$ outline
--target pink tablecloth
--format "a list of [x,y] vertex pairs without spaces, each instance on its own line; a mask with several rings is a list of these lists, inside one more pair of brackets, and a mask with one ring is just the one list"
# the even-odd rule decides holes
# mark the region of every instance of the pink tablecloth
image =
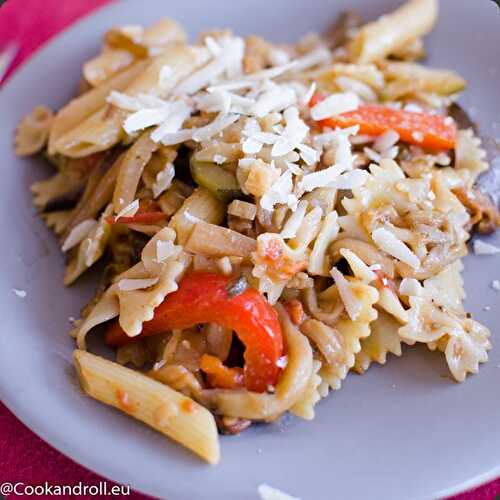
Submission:
[[[36,436],[22,424],[0,402],[0,483],[7,481],[22,481],[28,484],[40,484],[47,480],[50,484],[75,484],[79,482],[86,484],[98,484],[102,478],[78,465],[52,448]],[[0,51],[11,42],[17,42],[19,50],[7,73],[6,78],[41,45],[58,32],[80,17],[109,2],[109,0],[8,0],[0,9]],[[458,496],[454,500],[491,500],[500,494],[500,479]],[[133,493],[127,498],[140,499],[148,498],[138,493]]]

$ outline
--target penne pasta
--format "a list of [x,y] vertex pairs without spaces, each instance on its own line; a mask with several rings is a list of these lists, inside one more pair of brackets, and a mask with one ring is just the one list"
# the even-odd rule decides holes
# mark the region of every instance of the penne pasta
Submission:
[[101,85],[74,99],[60,110],[55,117],[51,129],[49,138],[48,151],[51,156],[57,153],[59,148],[57,145],[59,139],[101,108],[106,105],[106,99],[112,90],[120,91],[124,89],[147,67],[147,61],[138,61],[128,68],[112,77]]
[[87,184],[87,188],[84,193],[80,201],[74,209],[72,217],[68,223],[67,230],[69,230],[85,219],[95,218],[99,212],[111,201],[114,188],[121,164],[125,155],[123,154],[116,158],[112,164],[104,174],[98,169],[90,176]]
[[103,403],[114,407],[146,424],[190,450],[211,464],[218,464],[220,457],[220,450],[216,424],[214,418],[210,412],[190,398],[147,376],[85,351],[75,350],[74,355],[75,365],[82,389],[90,396]]
[[120,164],[113,195],[113,203],[116,214],[134,201],[137,189],[145,166],[149,161],[153,153],[160,145],[152,141],[147,130],[139,138],[125,154]]
[[83,67],[83,74],[85,79],[92,87],[96,87],[115,75],[120,71],[129,66],[134,61],[134,57],[129,51],[112,49],[111,50],[107,50],[85,63]]
[[403,62],[391,62],[384,63],[384,72],[388,81],[387,85],[383,91],[383,98],[389,100],[394,100],[406,95],[421,92],[435,93],[441,95],[449,95],[464,90],[466,86],[465,80],[457,74],[451,71],[439,69],[428,68],[418,64]]
[[[178,83],[195,69],[206,62],[208,55],[204,49],[181,46],[172,46],[161,55],[149,60],[133,81],[122,90],[127,94],[132,97],[142,93],[157,93],[161,95],[167,95]],[[54,144],[54,151],[70,157],[81,157],[110,148],[124,137],[124,132],[121,125],[128,113],[121,109],[109,109],[109,105],[105,104],[68,132],[60,136]],[[168,81],[164,86],[160,86],[160,70],[167,65],[171,71]]]
[[141,26],[123,26],[109,30],[106,34],[105,38],[105,42],[107,46],[120,50],[124,50],[137,57],[144,57],[156,55],[170,45],[175,44],[183,44],[186,40],[186,34],[183,28],[179,24],[168,18],[163,18],[145,29]]
[[390,14],[383,16],[377,20],[362,27],[351,43],[351,52],[354,59],[359,63],[367,63],[380,60],[403,47],[408,43],[417,38],[428,33],[432,28],[437,18],[438,12],[438,0],[409,0],[402,6]]

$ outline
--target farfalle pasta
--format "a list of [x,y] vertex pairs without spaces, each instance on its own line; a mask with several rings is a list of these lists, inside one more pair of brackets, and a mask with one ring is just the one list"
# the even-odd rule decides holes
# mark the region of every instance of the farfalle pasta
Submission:
[[[288,412],[307,420],[314,419],[317,403],[354,371],[364,373],[373,363],[386,364],[391,355],[403,356],[402,345],[423,344],[442,353],[453,379],[462,381],[488,359],[491,333],[464,309],[463,259],[472,230],[492,232],[500,220],[496,207],[476,188],[477,177],[489,167],[480,140],[472,129],[461,129],[452,116],[457,95],[467,83],[453,71],[423,66],[418,60],[425,54],[424,36],[432,29],[438,14],[438,0],[410,0],[392,13],[363,25],[356,16],[341,16],[332,29],[291,44],[277,44],[254,35],[244,38],[227,31],[206,32],[190,45],[182,27],[167,18],[148,26],[113,26],[104,36],[100,52],[83,65],[81,93],[55,113],[39,106],[19,124],[14,142],[18,155],[41,154],[54,166],[54,176],[32,184],[33,203],[66,254],[65,285],[70,285],[99,262],[100,276],[95,297],[84,307],[70,334],[76,339],[75,364],[84,390],[92,397],[134,416],[214,464],[220,459],[217,429],[223,434],[237,434],[257,421],[272,422]],[[116,353],[114,363],[87,352],[88,338],[100,335]]]

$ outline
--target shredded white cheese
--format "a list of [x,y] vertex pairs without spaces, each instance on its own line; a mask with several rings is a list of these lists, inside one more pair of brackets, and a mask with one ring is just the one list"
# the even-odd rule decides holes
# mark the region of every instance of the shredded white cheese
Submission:
[[351,92],[341,93],[333,94],[321,101],[311,108],[311,117],[317,121],[357,109],[360,103],[359,97],[355,94]]
[[20,298],[24,298],[27,296],[27,292],[26,291],[21,289],[13,288],[12,291],[16,296]]
[[377,276],[376,275],[357,254],[350,250],[345,248],[340,249],[340,253],[347,261],[354,275],[367,283],[369,283],[375,280]]
[[473,250],[476,255],[492,255],[500,253],[500,248],[496,246],[478,239],[475,239],[473,243]]
[[213,157],[213,161],[217,164],[220,165],[224,164],[227,160],[228,159],[224,156],[217,154],[216,153]]
[[278,360],[276,362],[276,366],[283,369],[286,368],[286,367],[288,363],[288,356],[286,355],[279,357]]
[[118,219],[122,217],[131,217],[135,215],[139,209],[139,201],[140,200],[136,199],[135,200],[121,210],[116,216],[117,220]]
[[352,291],[349,283],[340,271],[336,267],[332,267],[330,273],[334,280],[338,290],[340,297],[351,320],[356,320],[361,312],[362,308],[362,304],[357,300]]
[[305,216],[308,203],[306,200],[301,200],[298,204],[296,209],[288,219],[285,224],[280,234],[285,239],[289,239],[295,237],[300,226]]
[[285,171],[280,177],[262,197],[260,200],[261,207],[267,210],[273,210],[276,204],[285,204],[294,210],[297,205],[298,201],[296,196],[292,194],[293,184],[292,179],[292,175],[290,171]]
[[496,291],[500,291],[500,280],[493,280],[491,283],[491,287]]
[[300,500],[299,498],[291,496],[281,491],[266,484],[261,484],[258,488],[258,492],[260,496],[261,500]]
[[171,186],[173,180],[175,175],[175,168],[173,163],[167,163],[163,169],[156,175],[155,181],[152,187],[153,197],[156,198]]
[[372,232],[372,239],[380,249],[397,259],[407,264],[414,269],[420,269],[420,261],[416,255],[398,238],[391,232],[384,228],[378,228]]
[[70,232],[68,236],[64,242],[62,246],[62,251],[66,252],[81,243],[96,226],[99,223],[93,219],[86,219],[75,226]]
[[299,182],[298,187],[299,192],[309,192],[319,187],[328,187],[333,186],[341,174],[345,171],[345,167],[339,165],[336,165],[305,175]]
[[173,255],[176,251],[175,246],[172,241],[168,241],[158,240],[156,244],[156,261],[160,263],[163,262]]
[[123,279],[118,282],[118,286],[119,290],[124,291],[130,291],[144,289],[155,285],[159,280],[158,276],[154,278],[136,279]]

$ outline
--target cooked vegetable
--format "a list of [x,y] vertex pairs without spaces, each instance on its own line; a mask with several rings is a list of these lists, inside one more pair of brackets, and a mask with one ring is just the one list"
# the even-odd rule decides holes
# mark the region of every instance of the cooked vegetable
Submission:
[[203,354],[200,360],[200,369],[207,374],[207,379],[210,386],[215,388],[232,389],[240,388],[244,386],[243,371],[241,368],[229,368],[223,365],[222,361],[218,357],[206,354]]
[[234,200],[229,204],[227,211],[228,214],[237,217],[248,220],[254,220],[256,215],[257,209],[255,204],[239,200]]
[[[359,125],[361,134],[380,135],[389,130],[395,130],[399,135],[401,141],[432,150],[451,149],[455,147],[457,130],[453,120],[437,115],[398,110],[378,105],[362,105],[357,110],[330,117],[320,121],[321,125],[325,127],[340,127],[344,128]],[[324,97],[316,93],[309,105],[313,106]]]
[[256,240],[230,229],[201,221],[196,223],[193,230],[185,244],[185,249],[196,254],[200,254],[211,257],[223,257],[227,255],[247,257],[256,249]]
[[234,174],[223,167],[211,162],[202,162],[195,160],[192,156],[190,163],[191,174],[197,184],[206,188],[215,196],[222,201],[229,201],[237,197],[242,195],[238,182]]
[[184,201],[181,207],[172,218],[169,224],[177,233],[177,238],[180,244],[184,245],[197,222],[204,221],[213,224],[220,224],[223,220],[226,212],[225,205],[205,188],[198,188]]
[[131,216],[112,216],[108,217],[108,222],[112,224],[154,224],[165,220],[169,216],[160,210],[160,206],[156,201],[144,199],[146,200],[140,200],[139,204],[139,208],[135,214]]
[[[178,290],[167,296],[161,305],[156,308],[153,320],[143,323],[143,330],[139,337],[154,335],[173,329],[186,329],[200,323],[212,322],[234,331],[246,347],[244,357],[245,361],[244,376],[245,387],[251,391],[264,392],[268,386],[276,384],[280,370],[276,363],[282,354],[283,348],[281,328],[276,311],[259,292],[252,288],[248,288],[243,293],[229,298],[227,287],[232,278],[210,273],[196,272],[188,275],[180,282]],[[118,322],[114,322],[107,331],[106,342],[110,345],[122,345],[131,340],[120,327]]]

